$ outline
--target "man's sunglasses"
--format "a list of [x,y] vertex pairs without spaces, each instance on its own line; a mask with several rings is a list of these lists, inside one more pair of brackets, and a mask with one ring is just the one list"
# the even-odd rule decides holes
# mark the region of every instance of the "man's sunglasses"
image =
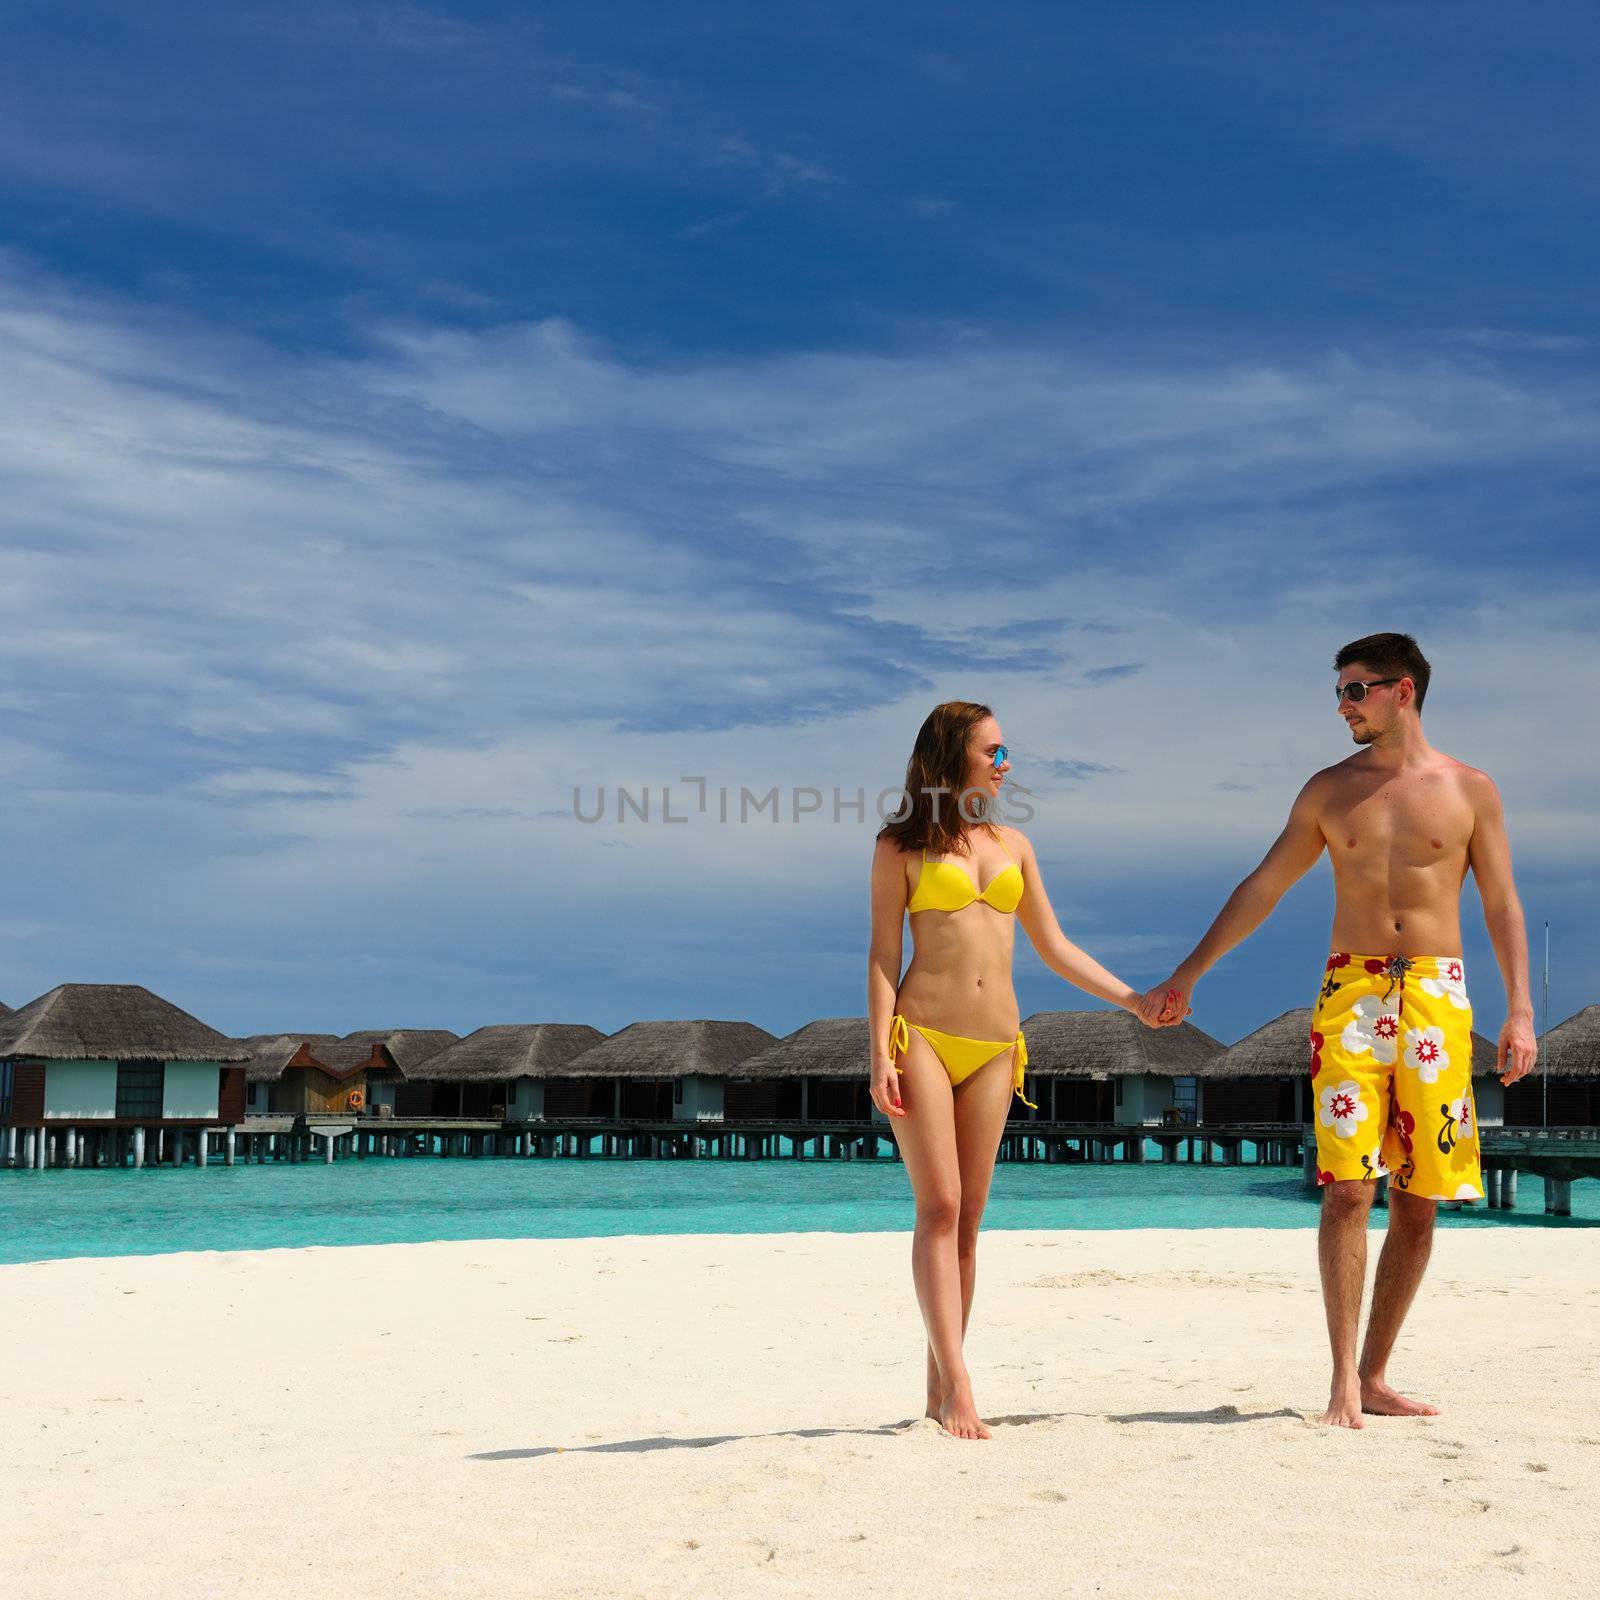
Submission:
[[1398,683],[1402,679],[1395,678],[1366,681],[1354,680],[1336,688],[1336,702],[1342,704],[1347,698],[1352,704],[1364,701],[1370,688]]

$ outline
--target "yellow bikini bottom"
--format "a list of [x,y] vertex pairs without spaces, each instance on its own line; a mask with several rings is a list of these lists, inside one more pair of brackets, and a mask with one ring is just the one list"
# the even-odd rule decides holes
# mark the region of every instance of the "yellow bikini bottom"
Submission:
[[[892,1019],[889,1046],[890,1062],[908,1049],[910,1027],[922,1035],[945,1070],[952,1087],[957,1086],[1000,1053],[1015,1046],[1014,1091],[1024,1105],[1038,1109],[1023,1093],[1027,1051],[1023,1033],[1019,1030],[1014,1040],[996,1041],[973,1039],[910,1023],[901,1013],[895,1013]],[[896,1064],[896,1072],[903,1070]]]

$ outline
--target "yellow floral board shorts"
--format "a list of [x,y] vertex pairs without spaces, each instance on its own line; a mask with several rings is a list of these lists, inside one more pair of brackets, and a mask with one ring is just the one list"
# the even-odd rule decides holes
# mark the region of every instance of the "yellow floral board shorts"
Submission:
[[1311,1021],[1311,1072],[1315,1111],[1319,1183],[1388,1176],[1393,1186],[1425,1198],[1463,1201],[1483,1198],[1478,1133],[1471,1086],[1472,1014],[1459,957],[1374,957],[1337,953],[1331,956]]

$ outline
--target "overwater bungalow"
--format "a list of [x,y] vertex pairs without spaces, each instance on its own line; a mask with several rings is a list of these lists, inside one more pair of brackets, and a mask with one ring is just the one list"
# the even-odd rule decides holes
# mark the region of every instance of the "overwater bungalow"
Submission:
[[[1309,1067],[1312,1007],[1289,1010],[1229,1047],[1221,1049],[1197,1070],[1195,1120],[1203,1124],[1311,1122],[1315,1114]],[[1496,1049],[1492,1042],[1475,1032],[1472,1036],[1474,1103],[1480,1125],[1497,1126],[1503,1119],[1504,1091],[1495,1072]]]
[[154,1140],[156,1156],[168,1147],[179,1150],[189,1131],[244,1121],[246,1045],[225,1036],[141,985],[62,984],[0,1018],[0,1128],[4,1128],[4,1160],[10,1164],[46,1165],[53,1147],[68,1164],[121,1163],[129,1152],[142,1164],[148,1139]]
[[400,1084],[418,1075],[424,1064],[458,1041],[459,1036],[448,1029],[365,1029],[353,1031],[343,1036],[342,1042],[348,1044],[363,1042],[372,1047],[368,1070],[368,1114],[384,1115],[383,1107],[391,1108],[390,1114],[397,1114]]
[[1188,1021],[1171,1028],[1150,1029],[1131,1013],[1119,1008],[1036,1012],[1021,1023],[1027,1046],[1027,1092],[1040,1108],[1032,1113],[1014,1098],[1011,1118],[1074,1123],[1099,1123],[1128,1126],[1156,1126],[1173,1119],[1182,1102],[1181,1090],[1204,1062],[1222,1049],[1221,1043]]
[[247,1036],[239,1042],[249,1047],[251,1053],[246,1065],[246,1109],[252,1115],[301,1112],[308,1109],[308,1094],[299,1080],[304,1071],[323,1074],[326,1085],[336,1082],[322,1067],[313,1052],[315,1048],[334,1045],[339,1040],[336,1034],[296,1033]]
[[534,1120],[548,1115],[565,1116],[612,1115],[609,1095],[602,1111],[591,1111],[593,1083],[586,1081],[578,1094],[569,1094],[560,1075],[567,1062],[605,1039],[602,1031],[583,1024],[531,1023],[487,1025],[451,1042],[408,1068],[405,1080],[398,1084],[395,1115],[402,1117],[453,1116]]
[[[750,1022],[711,1020],[663,1020],[632,1023],[565,1063],[561,1078],[547,1085],[545,1116],[598,1115],[661,1120],[770,1120],[779,1085],[771,1078],[750,1076],[745,1064],[776,1042],[774,1035]],[[587,1094],[587,1109],[572,1112],[555,1109],[558,1084],[578,1102]]]
[[1504,1090],[1505,1124],[1509,1127],[1567,1127],[1600,1125],[1600,1004],[1588,1006],[1549,1030],[1542,1041],[1541,1061],[1535,1071]]
[[253,1114],[394,1115],[399,1085],[408,1077],[407,1066],[417,1066],[457,1038],[447,1030],[361,1030],[342,1036],[329,1033],[288,1033],[247,1037],[253,1053],[247,1067],[247,1109]]
[[[1155,1032],[1120,1010],[1037,1012],[1022,1023],[1028,1050],[1027,1093],[1040,1107],[1035,1113],[1014,1098],[1009,1115],[1016,1119],[1155,1126],[1174,1102],[1174,1080],[1221,1048],[1220,1043],[1189,1023]],[[864,1017],[818,1019],[801,1027],[742,1064],[741,1075],[750,1082],[728,1084],[729,1118],[751,1114],[743,1108],[758,1103],[763,1120],[821,1121],[866,1120],[877,1115],[870,1099],[868,1024]]]
[[733,1109],[724,1114],[737,1118],[806,1122],[867,1121],[874,1115],[869,1082],[870,1055],[868,1023],[865,1017],[816,1019],[782,1037],[741,1064],[739,1080],[726,1086],[725,1100],[731,1096]]

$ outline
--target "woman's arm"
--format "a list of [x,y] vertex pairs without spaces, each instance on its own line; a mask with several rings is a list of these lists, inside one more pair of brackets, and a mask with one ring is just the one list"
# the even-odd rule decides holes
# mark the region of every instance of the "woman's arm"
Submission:
[[871,921],[867,983],[867,1012],[870,1046],[871,1095],[875,1105],[888,1116],[905,1116],[900,1094],[899,1077],[888,1055],[889,1032],[902,968],[905,913],[908,899],[903,854],[891,838],[885,837],[876,841],[871,870]]

